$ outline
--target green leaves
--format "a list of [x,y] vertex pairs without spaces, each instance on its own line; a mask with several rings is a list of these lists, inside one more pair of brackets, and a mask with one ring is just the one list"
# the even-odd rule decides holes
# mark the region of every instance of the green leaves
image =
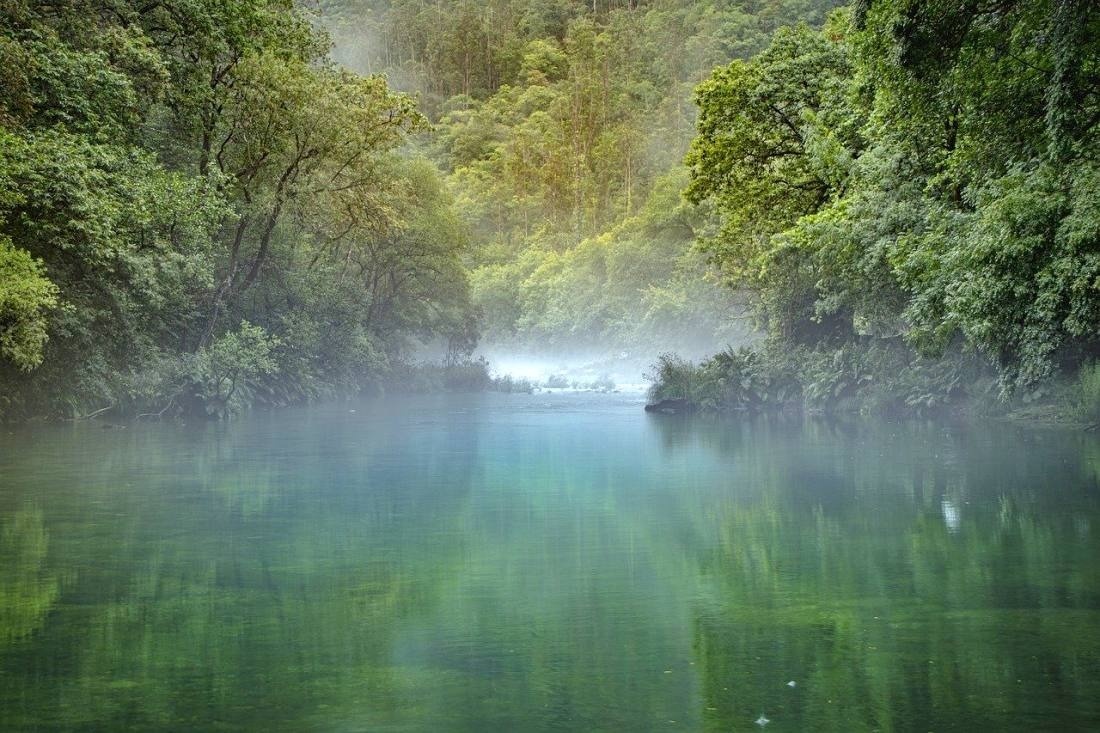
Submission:
[[0,236],[0,356],[21,370],[28,371],[41,364],[45,344],[48,338],[48,314],[57,304],[57,287],[44,276],[42,265],[27,253],[14,247],[6,237]]
[[703,246],[731,279],[757,289],[768,329],[783,339],[810,344],[848,339],[856,335],[904,336],[923,353],[938,355],[961,338],[985,352],[999,365],[1006,387],[1034,385],[1077,363],[1097,346],[1100,320],[1098,208],[1096,202],[1098,75],[1095,35],[1068,28],[1091,28],[1100,23],[1100,13],[1070,2],[1050,13],[1045,2],[1022,0],[988,6],[888,0],[861,5],[857,32],[846,31],[839,15],[820,33],[804,28],[778,32],[767,52],[717,71],[696,91],[701,114],[688,162],[692,169],[691,198],[713,200],[724,221],[722,231]]
[[[335,388],[353,389],[412,336],[453,338],[471,348],[472,308],[458,253],[465,240],[435,174],[394,165],[394,150],[427,125],[411,97],[394,92],[380,76],[361,77],[336,67],[326,58],[327,37],[289,0],[172,0],[152,5],[120,2],[104,13],[77,3],[14,6],[0,21],[0,328],[0,384],[7,416],[83,414],[106,403],[137,412],[206,411],[179,402],[182,380],[199,386],[187,392],[217,415],[228,414],[256,400],[287,401]],[[269,379],[282,359],[293,386],[278,390]]]
[[815,212],[838,186],[853,153],[851,135],[842,81],[851,74],[845,45],[805,26],[779,30],[768,50],[750,61],[738,61],[718,70],[695,90],[700,112],[696,137],[686,159],[693,176],[686,195],[694,201],[714,199],[724,222],[721,235],[707,246],[726,271],[736,279],[754,283],[768,269],[769,237],[793,225],[801,216]]
[[279,340],[269,336],[262,328],[243,321],[236,330],[225,333],[208,346],[200,349],[186,365],[186,376],[190,383],[183,388],[189,392],[187,398],[196,400],[210,416],[224,417],[250,404],[254,393],[261,380],[277,373],[278,366],[272,352],[279,344]]

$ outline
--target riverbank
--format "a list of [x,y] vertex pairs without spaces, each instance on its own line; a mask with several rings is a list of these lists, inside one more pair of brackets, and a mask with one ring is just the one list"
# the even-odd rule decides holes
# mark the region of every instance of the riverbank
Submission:
[[1100,366],[1088,363],[1075,374],[1054,378],[1030,388],[1007,392],[993,367],[977,355],[954,353],[939,359],[926,359],[901,346],[874,344],[812,349],[795,347],[780,351],[774,347],[729,349],[696,363],[673,354],[661,354],[649,374],[648,410],[658,412],[800,411],[925,417],[938,416],[975,416],[1032,424],[1095,429],[1100,422]]

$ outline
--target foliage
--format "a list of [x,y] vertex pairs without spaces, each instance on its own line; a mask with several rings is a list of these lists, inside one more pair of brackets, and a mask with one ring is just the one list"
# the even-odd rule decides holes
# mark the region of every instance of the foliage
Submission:
[[616,387],[615,383],[610,375],[604,374],[589,382],[580,384],[578,388],[589,390],[602,392],[606,393],[615,391]]
[[739,318],[741,295],[728,293],[707,277],[704,259],[692,250],[693,239],[711,224],[706,209],[682,204],[680,193],[687,181],[681,159],[691,137],[693,112],[685,102],[691,87],[717,64],[763,49],[771,32],[785,22],[803,19],[817,23],[835,2],[782,0],[743,8],[720,2],[604,3],[545,3],[528,0],[494,0],[490,3],[325,1],[321,15],[337,39],[337,56],[357,69],[384,70],[408,89],[418,90],[437,125],[429,147],[447,176],[460,210],[479,245],[470,256],[473,298],[483,315],[486,338],[541,348],[682,347],[744,338],[747,329]]
[[421,362],[397,365],[383,381],[381,386],[387,390],[402,393],[473,392],[531,393],[536,387],[527,380],[514,378],[509,375],[495,376],[491,373],[488,362],[483,358],[464,358],[448,362]]
[[524,378],[517,378],[507,374],[500,376],[494,376],[489,388],[491,391],[509,394],[516,393],[524,393],[529,394],[537,390],[536,386],[529,380]]
[[837,11],[833,0],[604,2],[324,0],[309,10],[290,0],[120,0],[111,4],[14,2],[0,10],[0,384],[5,418],[82,415],[105,407],[159,412],[174,396],[184,369],[252,323],[269,337],[274,368],[226,398],[226,409],[313,399],[375,386],[427,344],[456,364],[470,357],[480,337],[547,348],[683,350],[769,338],[759,357],[729,352],[698,366],[708,400],[734,407],[786,402],[791,388],[809,405],[842,403],[874,393],[885,404],[935,410],[965,390],[975,352],[996,366],[1003,394],[1031,395],[1100,354],[1100,9],[1089,3],[1024,0],[960,5],[932,0],[875,0]]
[[243,322],[237,330],[223,334],[210,344],[202,348],[186,363],[187,371],[182,400],[201,407],[207,414],[222,417],[249,403],[262,379],[277,374],[278,367],[272,353],[279,343],[259,327]]
[[476,341],[476,319],[460,257],[467,240],[435,168],[422,160],[402,160],[395,152],[426,124],[411,97],[393,91],[381,76],[361,76],[339,68],[327,57],[328,38],[299,7],[287,0],[173,1],[157,3],[7,5],[0,14],[0,57],[6,62],[0,104],[0,374],[4,417],[80,415],[109,405],[118,410],[186,411],[222,415],[258,401],[279,404],[359,389],[416,342],[443,340],[457,353],[469,353]]
[[671,353],[662,353],[658,357],[646,378],[653,383],[649,392],[649,397],[652,402],[659,402],[665,400],[685,400],[694,401],[698,393],[696,385],[699,376],[697,367],[691,362]]
[[[839,40],[803,25],[779,30],[766,50],[750,60],[737,60],[718,70],[696,89],[696,101],[700,108],[696,138],[687,157],[692,179],[685,193],[695,201],[714,197],[723,215],[723,232],[713,246],[723,243],[736,247],[736,254],[717,252],[715,256],[736,268],[730,275],[748,277],[767,268],[767,263],[753,247],[766,243],[769,236],[792,226],[801,216],[817,211],[828,198],[834,177],[843,173],[843,158],[851,156],[855,131],[845,126],[847,91],[843,88],[851,69],[845,45]],[[840,160],[822,160],[822,151]]]
[[17,368],[27,371],[39,365],[43,358],[44,345],[48,338],[47,327],[47,315],[57,304],[57,287],[43,276],[41,264],[24,251],[14,248],[6,238],[0,238],[0,356]]
[[706,264],[691,246],[701,215],[679,199],[679,189],[685,180],[683,169],[676,169],[657,182],[640,212],[603,234],[585,239],[565,250],[541,246],[537,237],[511,261],[486,263],[474,268],[471,279],[474,299],[486,314],[485,329],[488,337],[556,347],[589,346],[608,348],[683,347],[720,338],[738,341],[748,329],[739,317],[743,311],[741,294],[726,292],[707,279]]
[[[1097,193],[1100,13],[1093,5],[1022,0],[986,5],[882,0],[834,16],[820,32],[802,26],[778,32],[765,52],[719,69],[696,90],[701,113],[688,161],[691,170],[690,199],[714,204],[723,224],[703,248],[732,283],[757,292],[760,317],[767,332],[789,344],[831,350],[821,375],[835,368],[827,361],[848,359],[846,345],[865,338],[903,338],[925,356],[949,359],[963,347],[974,347],[997,365],[1005,392],[1032,389],[1095,354],[1100,326],[1100,220]],[[815,399],[851,390],[851,382],[810,378],[824,390]],[[924,405],[937,400],[914,384],[904,399]],[[952,380],[943,376],[933,393],[944,393]],[[858,381],[858,369],[834,367]]]
[[571,386],[570,382],[567,376],[563,374],[550,374],[547,378],[543,386],[547,388],[558,389],[565,389]]
[[856,411],[883,414],[931,414],[963,406],[969,399],[986,399],[981,385],[990,383],[989,370],[972,357],[957,356],[949,359],[928,360],[900,344],[851,343],[839,348],[815,347],[792,347],[774,339],[749,347],[725,350],[697,364],[671,354],[662,354],[647,377],[652,384],[648,398],[654,402],[666,399],[684,399],[705,410],[776,410],[791,406],[823,411]]

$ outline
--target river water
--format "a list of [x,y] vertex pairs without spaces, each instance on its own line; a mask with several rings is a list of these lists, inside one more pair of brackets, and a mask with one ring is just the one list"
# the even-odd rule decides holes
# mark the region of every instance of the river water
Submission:
[[1100,730],[1100,441],[1089,434],[1001,425],[747,417],[721,419],[646,415],[638,395],[544,394],[406,398],[259,413],[223,425],[142,424],[110,430],[91,424],[35,427],[0,436],[0,730],[281,731],[847,731]]

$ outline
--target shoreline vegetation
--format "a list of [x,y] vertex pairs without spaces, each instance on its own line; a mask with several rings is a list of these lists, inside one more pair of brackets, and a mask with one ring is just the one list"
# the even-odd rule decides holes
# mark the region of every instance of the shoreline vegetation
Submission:
[[1100,429],[1100,364],[1085,365],[1073,379],[1050,380],[1030,392],[1006,395],[995,369],[977,355],[959,355],[951,359],[924,359],[897,345],[875,345],[829,350],[781,350],[774,343],[755,348],[728,349],[696,363],[673,354],[661,354],[646,377],[650,383],[645,411],[657,413],[803,412],[821,414],[865,414],[881,416],[932,418],[965,416],[1000,419],[1033,426],[1056,425],[1094,430]]
[[[654,369],[653,400],[674,399],[707,411],[785,408],[932,415],[961,411],[1097,424],[1100,411],[1100,5],[1036,0],[960,5],[929,0],[776,0],[742,5],[721,0],[491,1],[408,0],[185,0],[38,3],[14,0],[0,15],[0,422],[97,416],[224,418],[255,405],[278,406],[384,390],[535,389],[537,384],[495,376],[473,356],[480,341],[546,350],[698,353],[734,344],[697,363],[663,355]],[[439,364],[415,364],[429,344]]]
[[[510,374],[495,372],[486,358],[462,358],[449,362],[422,360],[395,365],[384,377],[358,390],[357,396],[374,397],[401,395],[447,393],[482,393],[529,394],[546,391],[564,391],[608,394],[620,392],[619,387],[608,373],[602,373],[592,376],[593,370],[588,368],[582,370],[583,376],[568,369],[547,372],[543,378],[518,377]],[[164,413],[139,413],[121,410],[114,404],[85,415],[76,415],[64,420],[71,422],[101,420],[105,428],[122,427],[121,421],[137,423],[147,419],[159,420],[169,416]],[[176,413],[170,417],[211,418],[219,415]],[[330,396],[339,399],[352,397],[351,393]],[[42,421],[42,417],[28,418],[32,422]]]

